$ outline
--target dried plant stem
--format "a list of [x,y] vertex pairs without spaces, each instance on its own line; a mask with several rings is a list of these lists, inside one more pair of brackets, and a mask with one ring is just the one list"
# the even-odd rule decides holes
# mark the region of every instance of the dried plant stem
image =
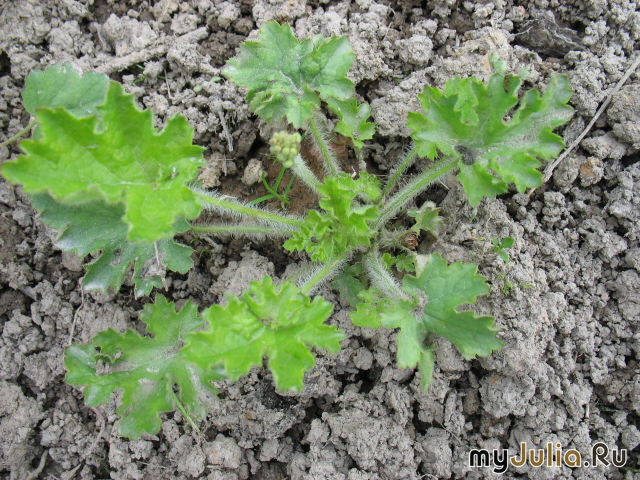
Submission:
[[[612,101],[613,97],[630,77],[640,64],[640,53],[635,60],[627,70],[625,74],[611,91],[594,116],[582,132],[560,156],[546,166],[543,176],[543,184],[547,182],[551,177],[555,169],[582,141],[596,122]],[[529,199],[536,189],[534,187],[526,194]]]
[[83,307],[85,302],[84,289],[80,288],[81,299],[81,303],[74,313],[73,318],[73,320],[69,335],[68,345],[66,346],[71,346],[73,342],[74,332],[75,334],[75,328],[77,321],[78,316],[80,311]]
[[[172,37],[164,38],[155,45],[143,50],[131,53],[121,57],[116,57],[109,62],[101,65],[94,70],[98,73],[103,73],[107,75],[121,71],[135,64],[143,63],[153,58],[161,56],[166,54],[171,46],[181,43],[197,43],[209,36],[208,27],[202,27],[178,37]],[[207,70],[207,66],[212,70],[210,71],[203,71],[203,73],[213,73],[213,67],[204,64],[201,66]]]
[[37,468],[27,475],[24,479],[25,480],[33,480],[37,478],[44,468],[46,463],[46,459],[48,455],[48,450],[45,450],[42,455],[39,463]]

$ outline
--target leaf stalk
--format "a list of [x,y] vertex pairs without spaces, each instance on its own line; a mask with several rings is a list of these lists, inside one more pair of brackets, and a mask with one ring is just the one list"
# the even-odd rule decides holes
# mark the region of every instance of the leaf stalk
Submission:
[[382,193],[382,198],[386,198],[389,193],[393,188],[396,184],[401,175],[413,164],[417,157],[417,150],[414,145],[409,152],[405,156],[398,164],[393,171],[391,176],[385,186]]
[[168,383],[167,390],[173,400],[176,407],[180,412],[189,425],[193,428],[196,433],[200,434],[201,432],[197,425],[187,411],[185,407],[176,394],[173,390],[173,386]]
[[315,175],[308,166],[299,153],[294,159],[294,163],[292,169],[295,175],[299,178],[316,194],[320,197],[320,193],[318,187],[320,182]]
[[351,256],[351,251],[349,251],[344,254],[335,256],[325,263],[321,265],[311,272],[308,277],[302,280],[299,286],[303,294],[309,295],[323,283],[333,278],[337,272]]
[[364,266],[373,285],[393,299],[409,301],[413,298],[404,292],[385,265],[377,249],[372,249],[364,258]]
[[236,236],[241,235],[249,237],[255,237],[259,238],[268,237],[287,237],[291,236],[293,232],[291,230],[279,228],[271,226],[232,225],[218,224],[216,225],[193,225],[191,230],[195,232],[207,233],[215,235],[229,235]]
[[379,218],[375,226],[375,230],[380,231],[385,223],[392,218],[410,201],[414,199],[434,181],[446,173],[456,168],[458,158],[455,156],[449,156],[437,162],[429,168],[421,173],[389,199],[379,211]]
[[303,225],[303,220],[291,216],[287,216],[270,212],[265,210],[240,203],[234,199],[232,200],[216,194],[196,187],[190,187],[197,194],[199,199],[204,203],[203,208],[208,209],[215,210],[223,214],[232,215],[240,217],[251,218],[265,223],[268,225],[276,225],[288,227],[289,230],[295,230]]
[[38,122],[37,120],[33,120],[27,127],[12,137],[1,143],[0,142],[0,147],[6,146],[12,143],[18,139],[19,138],[28,133]]
[[332,149],[330,148],[325,135],[322,131],[314,115],[308,121],[308,125],[314,141],[321,154],[325,168],[329,176],[337,176],[341,171]]

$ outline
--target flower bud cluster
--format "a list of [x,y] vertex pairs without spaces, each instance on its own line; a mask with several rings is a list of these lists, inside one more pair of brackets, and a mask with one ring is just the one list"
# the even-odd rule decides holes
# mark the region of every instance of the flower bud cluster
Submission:
[[276,158],[279,161],[287,168],[291,168],[294,163],[294,159],[300,150],[300,145],[302,138],[299,133],[288,134],[285,130],[274,134],[269,142],[271,146],[270,151]]

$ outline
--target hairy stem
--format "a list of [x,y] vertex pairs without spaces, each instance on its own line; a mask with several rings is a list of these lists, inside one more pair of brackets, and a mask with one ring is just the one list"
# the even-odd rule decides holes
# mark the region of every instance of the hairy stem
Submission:
[[191,229],[192,231],[197,232],[207,233],[215,235],[243,235],[249,237],[256,237],[261,238],[265,236],[270,238],[277,237],[288,237],[292,235],[293,231],[286,229],[279,228],[271,226],[231,225],[217,224],[219,225],[193,225]]
[[28,133],[38,122],[37,120],[34,120],[24,129],[17,134],[12,137],[1,143],[0,142],[0,147],[2,147],[10,144],[22,136]]
[[387,249],[393,248],[394,249],[400,249],[408,252],[409,253],[413,251],[407,248],[403,241],[413,231],[409,230],[404,230],[400,229],[396,230],[390,230],[383,228],[379,235],[377,244],[378,248]]
[[318,189],[319,181],[315,175],[309,168],[303,158],[298,154],[294,159],[294,164],[292,168],[294,173],[298,177],[312,190],[318,195],[320,195]]
[[388,200],[380,210],[380,215],[377,223],[374,229],[380,230],[385,223],[396,215],[409,201],[413,199],[429,186],[435,180],[446,173],[456,168],[458,158],[454,156],[443,158],[428,169],[422,172],[409,183],[402,188],[393,196]]
[[384,263],[377,249],[372,249],[364,258],[364,266],[371,281],[371,283],[381,291],[394,300],[411,300],[411,296],[404,292]]
[[336,176],[339,174],[340,170],[339,166],[332,149],[329,146],[326,137],[320,129],[315,117],[312,116],[308,121],[309,129],[312,135],[314,141],[321,154],[326,170],[329,176]]
[[287,216],[270,212],[265,210],[240,203],[231,197],[218,196],[217,194],[205,191],[196,187],[190,187],[198,196],[203,203],[204,208],[217,211],[220,213],[239,217],[250,218],[261,221],[269,225],[277,224],[281,227],[289,227],[288,230],[294,230],[303,225],[303,220],[291,216]]
[[323,283],[333,278],[337,272],[350,257],[351,251],[350,251],[345,254],[336,256],[332,258],[312,271],[309,276],[305,278],[299,286],[302,292],[307,295],[310,294]]
[[385,186],[382,193],[382,198],[386,197],[396,184],[398,180],[401,176],[414,162],[417,157],[417,151],[415,145],[398,164],[394,169],[391,176]]

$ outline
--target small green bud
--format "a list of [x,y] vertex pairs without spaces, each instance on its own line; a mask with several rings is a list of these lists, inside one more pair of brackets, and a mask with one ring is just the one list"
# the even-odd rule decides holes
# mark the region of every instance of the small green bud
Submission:
[[278,132],[273,135],[269,142],[271,146],[270,151],[276,158],[279,161],[287,168],[291,168],[293,165],[293,161],[300,150],[300,145],[302,138],[298,132],[292,134],[282,131],[283,132]]

